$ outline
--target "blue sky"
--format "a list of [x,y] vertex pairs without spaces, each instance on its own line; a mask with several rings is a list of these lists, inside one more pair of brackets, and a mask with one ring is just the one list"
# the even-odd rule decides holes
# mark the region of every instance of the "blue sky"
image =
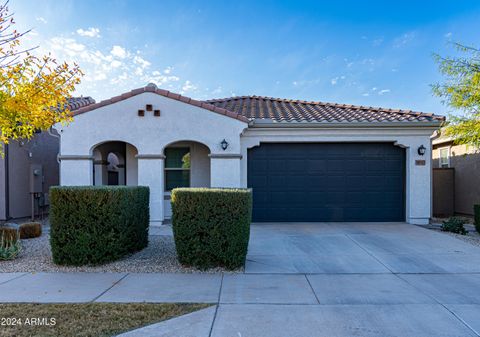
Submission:
[[431,95],[430,85],[441,79],[431,53],[455,55],[449,40],[480,47],[480,1],[216,1],[55,1],[11,0],[10,9],[14,12],[19,29],[34,28],[33,33],[26,38],[25,45],[39,45],[38,53],[50,52],[60,60],[77,61],[86,75],[76,94],[90,95],[99,101],[154,81],[161,87],[199,99],[217,98],[235,95],[261,95],[287,98],[410,109],[444,114],[450,111]]

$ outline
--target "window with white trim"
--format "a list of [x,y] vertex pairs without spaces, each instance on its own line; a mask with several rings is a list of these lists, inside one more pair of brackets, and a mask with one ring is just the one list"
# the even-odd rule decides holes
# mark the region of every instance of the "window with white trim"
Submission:
[[439,151],[439,163],[441,168],[446,168],[450,167],[450,148],[448,147],[444,147],[446,148],[440,148]]
[[165,190],[170,191],[175,188],[180,187],[190,187],[190,148],[186,147],[174,147],[170,148],[165,148]]

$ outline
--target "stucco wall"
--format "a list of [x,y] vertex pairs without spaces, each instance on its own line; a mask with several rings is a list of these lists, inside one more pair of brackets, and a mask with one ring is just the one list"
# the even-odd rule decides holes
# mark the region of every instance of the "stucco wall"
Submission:
[[[10,142],[9,147],[8,166],[9,164],[9,182],[10,190],[9,213],[10,217],[15,218],[31,216],[30,176],[30,165],[35,164],[42,165],[43,173],[43,192],[48,193],[50,186],[59,184],[59,166],[57,160],[57,156],[59,149],[59,139],[45,132],[35,135],[33,139],[28,142]],[[3,195],[5,190],[4,186],[1,190]]]
[[1,157],[0,158],[0,221],[5,220],[6,220],[6,204],[5,185],[5,159]]
[[[179,141],[192,141],[204,144],[212,154],[240,153],[240,135],[247,126],[244,122],[188,104],[152,93],[147,92],[76,116],[74,121],[67,127],[57,126],[62,135],[61,148],[61,155],[71,157],[61,161],[61,185],[87,185],[92,183],[92,149],[95,145],[108,141],[123,141],[131,144],[138,149],[138,184],[150,186],[151,202],[151,221],[161,222],[164,218],[163,151],[166,146]],[[218,165],[217,175],[211,177],[211,186],[221,186],[223,182],[239,181],[240,167],[231,169],[230,163]],[[137,111],[145,108],[146,104],[152,104],[154,109],[160,109],[161,113],[160,117],[153,116],[153,112],[145,111],[145,117],[138,117]],[[230,143],[224,152],[220,144],[224,138]],[[205,178],[194,176],[195,181],[200,181]]]
[[432,155],[433,159],[433,167],[438,168],[439,166],[440,148],[450,148],[450,167],[455,169],[455,188],[454,195],[455,213],[469,215],[473,215],[473,204],[480,204],[480,151],[471,146],[463,145],[455,145],[451,142],[440,144],[435,144]]

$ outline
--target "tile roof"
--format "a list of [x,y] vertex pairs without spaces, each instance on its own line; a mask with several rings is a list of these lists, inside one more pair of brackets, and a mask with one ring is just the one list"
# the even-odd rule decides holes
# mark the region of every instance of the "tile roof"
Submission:
[[95,101],[92,97],[88,96],[84,97],[82,96],[80,97],[74,97],[68,98],[68,104],[70,111],[76,110],[83,107],[90,105],[95,103]]
[[150,92],[195,106],[223,115],[248,123],[250,121],[245,117],[237,113],[211,104],[207,102],[200,101],[165,90],[157,88],[156,84],[148,84],[147,86],[136,89],[130,91],[103,101],[74,109],[71,109],[74,116],[111,104],[115,103],[146,92]]
[[331,103],[297,100],[293,100],[260,96],[242,96],[201,101],[158,88],[153,83],[146,86],[136,89],[97,103],[90,97],[73,97],[69,99],[69,106],[74,116],[147,92],[153,93],[212,111],[245,122],[260,120],[279,122],[318,122],[322,123],[329,122],[435,122],[439,124],[445,120],[444,116],[406,110]]
[[331,103],[283,99],[270,97],[254,96],[240,96],[236,97],[206,100],[206,102],[220,108],[226,109],[246,117],[250,120],[263,119],[271,120],[275,122],[385,122],[396,121],[403,122],[407,121],[420,122],[442,122],[446,117],[427,113],[416,112],[409,110],[391,109]]

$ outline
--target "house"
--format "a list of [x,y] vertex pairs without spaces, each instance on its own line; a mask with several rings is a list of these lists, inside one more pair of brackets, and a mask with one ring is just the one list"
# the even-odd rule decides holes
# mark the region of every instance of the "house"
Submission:
[[[150,186],[150,200],[151,222],[161,223],[171,216],[170,193],[172,188],[185,186],[200,187],[249,187],[253,189],[253,222],[372,221],[404,221],[417,224],[428,224],[431,214],[431,172],[430,137],[443,121],[444,117],[417,112],[349,105],[249,96],[200,101],[157,88],[154,83],[103,101],[73,110],[75,120],[68,127],[56,126],[61,138],[61,185],[102,185],[112,183]],[[114,170],[110,158],[115,158]]]
[[433,180],[434,204],[433,214],[439,216],[448,216],[456,214],[461,215],[473,215],[473,205],[480,204],[480,149],[467,145],[463,145],[455,144],[453,138],[444,135],[440,135],[432,139],[432,154]]
[[[59,185],[59,164],[57,158],[59,151],[59,134],[54,130],[36,133],[30,141],[12,141],[8,144],[4,144],[4,158],[0,157],[0,221],[6,221],[12,219],[30,217],[35,213],[45,209],[48,204],[48,191],[51,185]],[[94,103],[93,99],[88,97],[69,98],[69,108],[76,109]]]

